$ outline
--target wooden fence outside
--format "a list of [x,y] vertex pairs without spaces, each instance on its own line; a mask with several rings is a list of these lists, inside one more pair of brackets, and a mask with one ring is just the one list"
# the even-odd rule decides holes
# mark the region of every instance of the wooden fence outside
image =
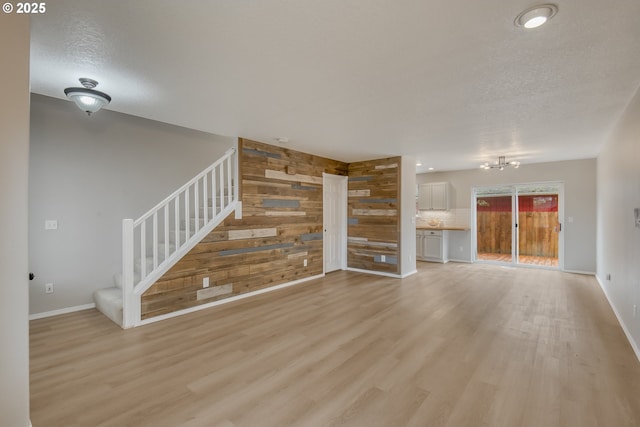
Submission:
[[[548,257],[558,258],[558,212],[520,212],[518,221],[519,227],[519,251],[520,255]],[[512,220],[511,212],[500,212],[478,211],[477,216],[477,243],[478,253],[511,254]]]

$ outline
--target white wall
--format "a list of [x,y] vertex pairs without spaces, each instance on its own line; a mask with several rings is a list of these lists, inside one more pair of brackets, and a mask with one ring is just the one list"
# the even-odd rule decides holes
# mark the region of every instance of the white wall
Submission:
[[400,229],[401,233],[400,240],[400,252],[401,256],[400,265],[400,275],[404,277],[416,272],[416,261],[415,257],[416,251],[416,245],[415,198],[416,179],[415,168],[415,158],[408,156],[403,156],[401,160],[401,180],[400,209],[401,213],[400,222]]
[[[640,228],[634,226],[634,208],[640,208],[640,90],[628,106],[624,115],[597,159],[597,213],[598,217],[597,236],[598,243],[597,258],[598,263],[597,276],[605,291],[639,358],[640,358],[640,308],[634,318],[633,305],[640,305]],[[611,281],[607,280],[607,274],[611,274]]]
[[[229,148],[236,144],[236,139],[218,136],[105,110],[88,117],[71,102],[32,94],[31,115],[29,210],[29,268],[37,275],[30,287],[30,313],[41,313],[93,303],[92,294],[95,289],[113,286],[113,274],[121,270],[121,221],[125,218],[137,218],[218,158]],[[58,230],[44,230],[45,219],[58,220]],[[44,283],[54,283],[55,292],[49,295],[44,292]]]
[[29,425],[29,349],[28,322],[28,204],[27,191],[29,144],[29,45],[30,41],[28,17],[13,14],[0,17],[0,55],[2,62],[0,77],[3,83],[2,100],[0,104],[0,213],[0,309],[0,426],[25,427]]
[[[579,160],[523,165],[516,169],[506,169],[502,172],[494,170],[487,171],[479,169],[462,171],[421,174],[417,176],[417,183],[449,181],[452,185],[454,196],[452,204],[453,209],[471,209],[472,187],[502,184],[516,184],[534,182],[564,181],[565,210],[562,222],[565,242],[564,265],[566,271],[588,272],[592,273],[596,271],[596,159]],[[463,242],[471,242],[471,238],[462,240],[452,248],[458,248]],[[568,217],[574,218],[572,224],[567,221]],[[461,253],[468,253],[466,246]]]

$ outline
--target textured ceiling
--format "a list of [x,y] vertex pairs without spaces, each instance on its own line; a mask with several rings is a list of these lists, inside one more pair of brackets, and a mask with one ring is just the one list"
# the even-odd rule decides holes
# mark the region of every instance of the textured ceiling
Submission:
[[110,0],[48,0],[46,14],[32,16],[31,84],[33,92],[64,99],[63,88],[76,85],[79,77],[91,77],[101,82],[98,88],[114,97],[108,109],[222,135],[246,137],[276,144],[276,137],[289,137],[288,147],[345,161],[351,161],[410,154],[423,163],[418,172],[431,166],[439,170],[471,169],[500,155],[526,163],[595,157],[640,84],[640,0],[574,0],[558,1],[559,13],[545,26],[528,32],[513,25],[516,14],[535,4],[525,0],[439,0],[218,0],[206,1]]

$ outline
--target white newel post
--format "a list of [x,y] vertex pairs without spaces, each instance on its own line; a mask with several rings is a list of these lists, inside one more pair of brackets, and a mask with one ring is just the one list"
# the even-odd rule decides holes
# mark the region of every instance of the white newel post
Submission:
[[134,221],[131,219],[124,219],[123,224],[122,271],[123,301],[123,328],[131,328],[137,323],[135,317],[135,308],[134,279]]

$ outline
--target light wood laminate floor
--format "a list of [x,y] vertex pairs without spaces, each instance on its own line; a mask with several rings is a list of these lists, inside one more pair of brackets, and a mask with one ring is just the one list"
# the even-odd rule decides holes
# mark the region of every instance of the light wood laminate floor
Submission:
[[419,263],[419,274],[400,280],[350,272],[336,272],[318,280],[124,332],[94,309],[31,322],[31,416],[34,427],[78,427],[129,426],[178,427],[360,426],[364,427],[441,426],[623,427],[640,425],[640,365],[594,277],[537,269],[510,269],[489,265]]

